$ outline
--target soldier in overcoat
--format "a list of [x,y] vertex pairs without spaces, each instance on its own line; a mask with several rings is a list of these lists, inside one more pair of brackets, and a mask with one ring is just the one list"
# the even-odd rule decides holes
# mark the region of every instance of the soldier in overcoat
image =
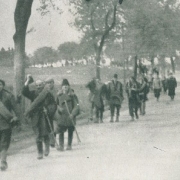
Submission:
[[[0,167],[2,171],[6,170],[8,168],[7,159],[7,152],[9,148],[11,140],[12,128],[12,124],[17,124],[18,120],[18,112],[15,100],[15,98],[12,93],[4,89],[5,83],[5,81],[1,80],[0,81],[0,143],[1,161],[1,165]],[[11,113],[14,112],[14,115]]]
[[177,83],[176,79],[171,72],[169,75],[169,77],[167,81],[168,95],[169,97],[170,95],[171,100],[174,100],[175,92],[175,88],[177,87]]
[[59,145],[60,145],[59,149],[60,151],[64,151],[64,134],[68,129],[68,142],[66,150],[71,150],[72,148],[73,133],[75,129],[75,125],[76,123],[75,121],[76,117],[79,113],[79,106],[77,97],[72,90],[69,83],[67,79],[63,79],[62,84],[62,89],[58,92],[57,101],[57,111],[56,115],[57,125],[56,133],[59,134]]
[[134,77],[131,77],[127,83],[126,86],[126,90],[128,97],[129,115],[130,113],[131,119],[133,122],[134,120],[134,116],[135,116],[137,120],[139,118],[138,113],[138,109],[140,106],[139,90],[139,86],[140,88],[139,84]]
[[119,122],[119,118],[121,105],[123,101],[124,97],[123,96],[123,87],[121,82],[119,81],[118,80],[118,75],[116,74],[114,74],[114,76],[111,82],[109,83],[108,83],[107,87],[107,91],[108,95],[107,96],[109,100],[109,101],[111,116],[110,122],[114,122],[114,118],[115,108],[116,110],[116,122]]
[[[40,80],[37,80],[34,84],[30,83],[31,76],[28,75],[28,76],[22,91],[22,94],[26,97],[32,102],[29,108],[28,107],[25,113],[26,116],[30,117],[32,124],[32,126],[36,136],[36,141],[38,153],[38,159],[42,159],[43,157],[43,141],[45,145],[45,150],[44,155],[47,156],[49,155],[50,148],[50,140],[49,135],[51,131],[51,127],[53,123],[53,118],[56,111],[56,102],[53,95],[49,92],[49,87],[44,87],[44,82]],[[34,89],[32,88],[34,85]]]

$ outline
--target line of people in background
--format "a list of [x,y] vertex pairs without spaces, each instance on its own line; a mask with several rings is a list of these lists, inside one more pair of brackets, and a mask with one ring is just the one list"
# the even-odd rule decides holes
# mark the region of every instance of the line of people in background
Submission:
[[[127,93],[128,101],[129,113],[132,121],[139,118],[138,110],[140,111],[140,115],[146,115],[146,102],[148,99],[148,94],[152,88],[153,89],[155,98],[159,101],[160,95],[163,88],[164,93],[168,92],[168,96],[170,96],[171,100],[174,100],[175,94],[175,89],[177,86],[177,82],[175,78],[172,73],[169,73],[169,78],[164,78],[161,80],[159,76],[159,72],[157,70],[154,74],[154,78],[149,79],[142,73],[136,80],[134,77],[130,77],[128,81],[125,86],[125,92]],[[119,122],[120,110],[124,99],[123,92],[123,87],[122,83],[118,79],[118,75],[114,73],[113,79],[109,82],[105,84],[100,81],[101,80],[95,78],[86,85],[86,86],[90,91],[89,95],[89,99],[91,104],[90,115],[90,120],[93,120],[93,109],[95,109],[95,116],[94,123],[103,122],[103,118],[104,106],[108,104],[110,111],[110,122],[114,122],[114,116],[116,110],[116,115],[115,122]]]
[[[101,82],[100,80],[95,78],[86,85],[86,86],[90,91],[89,95],[89,99],[91,104],[90,115],[90,120],[93,120],[93,109],[95,109],[95,116],[94,123],[103,122],[103,116],[104,108],[105,104],[109,106],[110,114],[110,122],[119,122],[120,111],[124,98],[123,91],[123,87],[122,83],[118,80],[118,75],[114,74],[113,78],[110,82],[106,83],[107,84]],[[139,118],[138,111],[139,109],[141,115],[145,115],[146,101],[148,100],[147,95],[149,92],[149,86],[148,81],[146,77],[143,76],[138,78],[138,81],[133,77],[130,78],[127,83],[125,87],[125,90],[127,94],[128,100],[129,109],[129,113],[131,117],[131,120],[134,120],[134,118],[138,119]],[[101,114],[99,118],[99,113]],[[115,115],[115,120],[114,118]]]
[[164,75],[162,79],[159,76],[159,72],[158,72],[154,74],[153,83],[152,82],[152,87],[154,91],[154,95],[157,100],[158,101],[159,101],[160,95],[162,91],[166,94],[168,91],[168,96],[172,99],[170,100],[174,100],[175,94],[175,90],[177,86],[177,82],[175,77],[174,77],[172,72],[169,73],[169,77],[167,79]]

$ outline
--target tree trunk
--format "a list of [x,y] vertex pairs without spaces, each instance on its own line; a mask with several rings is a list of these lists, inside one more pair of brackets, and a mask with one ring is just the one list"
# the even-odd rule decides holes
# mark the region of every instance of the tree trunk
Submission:
[[171,59],[171,62],[172,72],[175,73],[175,63],[173,57],[169,58]]
[[161,73],[164,77],[166,73],[166,67],[165,56],[163,55],[161,55],[160,58],[161,69],[162,69]]
[[100,64],[101,54],[101,50],[98,48],[96,51],[96,78],[100,79]]
[[128,56],[126,63],[126,69],[129,70],[129,60],[130,60]]
[[105,43],[105,39],[107,39],[110,31],[114,28],[116,21],[117,4],[117,1],[115,5],[114,3],[113,13],[112,22],[110,26],[108,22],[110,14],[110,10],[109,9],[105,16],[105,29],[102,30],[102,35],[100,39],[101,39],[99,44],[96,39],[96,37],[100,36],[99,35],[99,33],[97,33],[94,23],[93,19],[93,15],[95,11],[95,9],[92,9],[91,12],[91,19],[90,17],[91,26],[93,34],[94,48],[95,48],[96,56],[96,78],[100,79],[100,67],[101,53]]
[[142,61],[140,57],[139,62],[139,66],[138,64],[139,72],[137,73],[142,74],[143,73],[142,70],[143,72],[142,67]]
[[[126,69],[126,59],[124,58],[124,62],[123,62],[123,71],[125,72],[123,74],[124,85],[126,84],[126,71],[127,69]],[[128,59],[128,58],[127,58]],[[128,61],[128,60],[127,61]]]
[[154,66],[154,55],[152,55],[151,60],[151,67],[153,70]]
[[23,117],[24,107],[25,107],[23,102],[24,102],[23,98],[21,97],[21,93],[22,87],[24,83],[25,73],[25,48],[26,32],[29,19],[29,18],[31,14],[31,9],[33,1],[34,0],[17,0],[16,7],[14,15],[15,27],[16,30],[14,36],[13,35],[15,49],[14,52],[14,89],[13,87],[14,92],[17,102],[19,102],[20,119],[21,121]]
[[137,54],[134,58],[134,77],[136,80],[137,76],[137,59],[138,61]]

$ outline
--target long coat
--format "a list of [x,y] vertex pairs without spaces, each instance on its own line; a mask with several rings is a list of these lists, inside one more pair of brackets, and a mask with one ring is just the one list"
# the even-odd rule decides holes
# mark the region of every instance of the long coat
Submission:
[[170,77],[167,81],[168,95],[170,96],[174,96],[175,94],[175,88],[177,87],[177,83],[176,78],[172,77]]
[[104,111],[104,105],[103,101],[104,97],[106,94],[106,85],[102,83],[97,83],[96,86],[94,93],[94,95],[93,102],[95,107],[103,111]]
[[[3,89],[0,93],[0,100],[7,109],[11,112],[13,111],[16,115],[17,117],[18,115],[18,111],[16,106],[15,99],[12,93],[9,92]],[[1,114],[0,116],[0,130],[10,129],[11,127],[10,125],[10,121],[7,121],[6,118],[5,120]]]
[[123,95],[123,90],[122,83],[119,81],[118,81],[115,83],[113,79],[107,86],[107,92],[108,96],[107,96],[109,100],[109,102],[110,104],[121,105],[124,98]]
[[140,101],[139,94],[138,90],[140,86],[140,84],[136,82],[136,83],[127,82],[126,87],[126,91],[128,98],[129,104],[133,105],[131,106],[135,108],[136,108],[140,106]]
[[[43,110],[45,108],[47,111],[48,116],[51,124],[52,124],[52,122],[54,115],[56,111],[56,103],[53,95],[49,92],[41,103],[39,103],[37,107],[29,114],[30,119],[31,117],[32,125],[33,127],[38,126],[40,121],[44,119],[47,121],[45,118]],[[33,102],[38,96],[39,94],[38,95],[37,91],[31,91],[29,90],[29,86],[24,86],[22,92],[23,95]]]
[[[62,110],[63,111],[59,111],[57,107],[56,117],[55,117],[57,121],[57,125],[60,126],[66,126],[66,127],[70,126],[74,126],[73,121],[75,124],[75,119],[76,117],[79,113],[79,106],[77,96],[70,92],[67,94],[63,94],[62,92],[58,94],[57,99],[57,104]],[[70,119],[70,113],[73,117],[73,119]]]

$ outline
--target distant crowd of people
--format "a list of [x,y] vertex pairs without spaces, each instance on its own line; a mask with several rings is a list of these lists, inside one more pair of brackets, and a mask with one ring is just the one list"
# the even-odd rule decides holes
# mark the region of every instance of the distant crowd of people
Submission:
[[[175,88],[177,87],[177,83],[176,79],[173,75],[173,73],[169,73],[169,77],[167,79],[164,75],[162,80],[160,79],[158,71],[155,71],[151,77],[152,78],[148,78],[144,73],[140,75],[136,78],[130,77],[128,81],[124,87],[127,94],[129,110],[129,115],[131,116],[131,120],[137,119],[139,118],[138,111],[139,109],[140,115],[146,115],[146,102],[148,99],[148,93],[153,89],[155,98],[159,101],[160,96],[161,92],[167,93],[168,91],[168,96],[170,96],[171,100],[174,100],[175,94]],[[95,123],[103,123],[103,115],[105,103],[109,105],[110,113],[110,122],[114,122],[114,115],[116,109],[116,115],[115,122],[119,122],[119,118],[121,106],[124,99],[123,92],[124,94],[122,83],[118,79],[118,75],[114,73],[113,79],[107,83],[103,83],[97,78],[92,79],[86,86],[90,91],[89,96],[89,100],[91,104],[90,113],[90,120],[94,120]],[[93,118],[93,108],[95,112],[95,118]]]
[[174,100],[175,94],[175,88],[177,87],[177,83],[176,79],[173,75],[173,73],[169,73],[169,77],[167,79],[164,75],[162,79],[160,78],[158,73],[157,73],[153,80],[153,85],[152,83],[153,87],[152,87],[154,90],[154,94],[157,99],[158,102],[160,95],[162,90],[165,94],[166,93],[168,92],[168,96],[170,96],[171,100]]
[[[69,82],[67,79],[63,79],[60,90],[56,91],[54,85],[54,80],[51,78],[46,79],[45,81],[39,80],[34,81],[33,76],[28,74],[22,90],[22,94],[31,101],[30,107],[26,108],[25,116],[31,119],[32,127],[36,137],[37,155],[38,153],[37,159],[43,159],[44,156],[48,156],[50,152],[50,146],[54,147],[56,146],[58,151],[64,151],[64,133],[68,130],[68,140],[66,150],[72,150],[73,133],[75,130],[77,137],[78,135],[76,128],[76,118],[80,112],[79,101],[77,95],[71,87]],[[162,90],[170,96],[171,100],[174,100],[175,94],[175,89],[177,86],[176,78],[170,73],[168,78],[163,77],[162,81],[159,77],[159,73],[154,73],[154,78],[150,79],[143,75],[138,76],[138,78],[130,77],[123,90],[123,84],[118,79],[118,74],[114,74],[112,80],[107,83],[103,83],[99,78],[93,78],[86,86],[89,90],[89,101],[91,106],[90,111],[90,119],[95,123],[103,123],[103,114],[105,109],[105,105],[109,105],[110,115],[110,123],[119,122],[120,112],[121,107],[124,100],[124,90],[127,94],[129,113],[132,121],[139,118],[139,115],[146,115],[146,102],[149,98],[147,96],[152,87],[154,94],[158,102]],[[1,170],[3,171],[8,168],[7,159],[7,153],[11,140],[12,128],[18,124],[19,114],[16,102],[13,94],[6,90],[4,81],[0,79],[0,134]],[[59,133],[59,143],[56,142],[56,137]],[[94,110],[95,112],[95,119],[94,116]]]

